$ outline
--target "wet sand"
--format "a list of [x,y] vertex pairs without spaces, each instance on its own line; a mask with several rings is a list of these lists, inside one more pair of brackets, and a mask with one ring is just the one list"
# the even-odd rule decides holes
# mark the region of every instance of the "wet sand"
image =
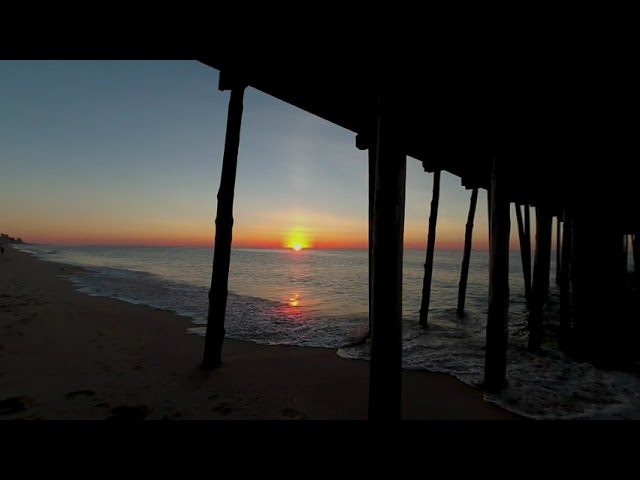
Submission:
[[[186,334],[190,321],[170,312],[101,297],[93,297],[77,292],[65,276],[82,270],[76,267],[38,260],[28,254],[5,246],[5,253],[0,256],[0,419],[255,419],[272,420],[317,419],[343,420],[367,418],[369,362],[343,359],[332,349],[286,346],[268,346],[228,339],[224,342],[222,367],[211,372],[199,369],[204,343],[204,337]],[[483,400],[482,393],[448,375],[419,371],[403,371],[403,419],[464,420],[489,420],[516,419],[520,417]]]

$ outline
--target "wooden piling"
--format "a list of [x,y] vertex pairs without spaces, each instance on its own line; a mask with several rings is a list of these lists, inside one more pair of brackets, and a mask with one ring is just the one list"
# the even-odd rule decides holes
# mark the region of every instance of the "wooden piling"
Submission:
[[565,208],[563,214],[562,240],[561,251],[561,260],[560,271],[558,279],[560,296],[560,347],[566,350],[571,350],[573,347],[571,343],[571,313],[570,290],[570,274],[572,254],[572,222],[569,210]]
[[510,221],[509,201],[506,195],[504,164],[494,156],[492,164],[491,185],[491,215],[489,273],[489,299],[486,337],[484,388],[490,391],[498,390],[506,385],[506,353],[508,336],[507,323],[508,319],[509,289],[508,281]]
[[540,350],[542,338],[542,328],[544,304],[548,296],[551,255],[552,231],[552,217],[547,207],[536,207],[536,245],[534,261],[533,283],[532,288],[532,303],[529,318],[529,336],[528,349],[534,353]]
[[369,282],[369,309],[368,336],[371,336],[372,322],[372,294],[373,284],[372,280],[373,276],[373,223],[374,211],[376,167],[376,146],[370,143],[368,150],[368,217],[369,221],[368,226],[368,240]]
[[556,225],[556,276],[555,280],[558,285],[560,282],[561,260],[561,233],[562,229],[560,217],[558,214]]
[[491,221],[492,223],[491,216],[492,201],[491,198],[491,188],[490,186],[487,190],[487,195],[486,193],[487,201],[487,209],[488,229],[488,233],[489,247],[490,249],[491,237]]
[[[218,367],[221,363],[221,353],[224,337],[226,332],[224,327],[228,292],[228,279],[232,239],[233,221],[233,206],[242,115],[243,109],[243,100],[245,85],[234,85],[231,91],[228,109],[227,126],[220,185],[217,197],[217,211],[215,223],[216,227],[211,287],[209,293],[209,302],[203,361],[202,368],[211,369]],[[224,78],[221,72],[221,84]]]
[[640,233],[635,233],[637,234],[632,235],[632,245],[634,264],[634,272],[636,280],[640,282]]
[[459,291],[457,309],[457,314],[461,316],[464,315],[465,301],[471,250],[472,248],[472,240],[475,214],[478,195],[478,188],[474,188],[471,195],[469,211],[466,225],[465,236],[464,252],[459,285]]
[[531,208],[527,205],[524,205],[525,213],[525,221],[523,218],[520,204],[514,204],[518,228],[522,265],[524,281],[526,303],[528,308],[531,308],[531,251],[530,228],[529,209]]
[[570,279],[570,275],[572,252],[572,227],[570,214],[566,208],[564,214],[562,237],[562,243],[561,250],[562,250],[559,282],[562,286],[563,283],[568,283]]
[[384,109],[384,103],[378,116],[375,176],[375,195],[373,215],[373,286],[369,393],[369,408],[368,415],[370,420],[398,420],[401,416],[402,321],[402,272],[406,174],[406,155],[398,150],[396,140],[399,119],[393,117],[392,113]]
[[434,170],[433,187],[428,232],[426,259],[424,267],[425,271],[423,281],[422,298],[419,319],[419,324],[423,327],[428,327],[428,322],[433,266],[434,253],[436,237],[436,230],[439,202],[440,184],[441,170]]
[[623,235],[623,249],[622,256],[621,269],[624,277],[625,275],[625,278],[628,272],[628,259],[629,249],[628,251],[629,238],[627,234]]

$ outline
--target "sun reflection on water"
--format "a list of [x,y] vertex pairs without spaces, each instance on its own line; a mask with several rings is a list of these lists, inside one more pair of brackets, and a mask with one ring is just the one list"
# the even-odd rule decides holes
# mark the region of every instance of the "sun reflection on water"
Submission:
[[289,299],[288,303],[290,307],[298,307],[300,304],[300,293],[296,293],[293,293],[291,297]]

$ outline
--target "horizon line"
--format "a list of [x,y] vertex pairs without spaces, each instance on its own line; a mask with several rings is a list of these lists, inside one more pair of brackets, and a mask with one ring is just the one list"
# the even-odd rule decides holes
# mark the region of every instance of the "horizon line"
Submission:
[[[154,247],[177,248],[209,248],[213,249],[214,245],[182,245],[178,244],[174,245],[158,244],[90,244],[60,243],[47,243],[25,242],[21,244],[9,244],[12,245],[22,245],[26,246],[31,245],[56,246],[67,247]],[[240,250],[247,249],[272,250],[293,250],[288,247],[246,246],[232,246],[232,249]],[[302,250],[368,250],[367,246],[362,247],[313,247],[305,248]],[[464,251],[463,247],[457,248],[436,248],[437,251]],[[426,251],[426,247],[419,247],[405,246],[403,250],[417,250]],[[488,252],[489,248],[472,248],[472,251]],[[509,251],[520,251],[516,248]]]

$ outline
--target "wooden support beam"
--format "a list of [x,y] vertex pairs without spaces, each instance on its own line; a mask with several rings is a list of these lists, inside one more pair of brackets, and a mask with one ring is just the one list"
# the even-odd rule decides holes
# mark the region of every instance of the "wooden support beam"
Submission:
[[369,419],[375,420],[401,419],[402,318],[402,274],[406,176],[406,155],[397,149],[398,124],[399,120],[381,104],[381,110],[378,115],[375,172],[375,196],[373,216],[373,286],[369,397]]
[[529,318],[529,338],[528,347],[530,351],[535,352],[540,350],[542,338],[542,328],[544,304],[548,296],[551,255],[552,231],[552,225],[553,217],[547,207],[536,207],[536,245],[534,263],[533,281],[532,290],[532,303]]
[[570,282],[571,276],[571,265],[573,253],[572,244],[572,240],[573,224],[569,210],[565,208],[563,213],[562,232],[562,253],[560,261],[560,274],[558,283],[560,287],[560,347],[565,350],[570,350],[573,348],[571,334],[571,286]]
[[573,348],[571,334],[571,312],[570,289],[570,273],[572,257],[572,222],[569,210],[566,207],[563,212],[562,244],[561,247],[561,261],[558,279],[560,298],[560,333],[559,338],[561,348],[566,351],[571,351]]
[[561,284],[570,282],[570,275],[572,252],[572,220],[569,212],[565,208],[564,214],[564,218],[562,234],[562,242],[561,251],[562,249],[559,283]]
[[632,235],[632,245],[634,264],[634,273],[637,281],[640,281],[640,233],[635,233],[637,234]]
[[374,210],[376,170],[376,160],[377,154],[375,145],[370,145],[368,151],[368,221],[369,219],[368,228],[368,249],[369,279],[368,283],[369,287],[369,312],[368,335],[369,337],[371,335],[372,325],[372,310],[373,288],[373,226]]
[[558,284],[560,283],[561,261],[561,233],[562,229],[560,217],[558,214],[556,225],[556,283]]
[[529,207],[528,205],[524,205],[526,223],[523,219],[521,208],[521,204],[514,204],[518,229],[522,264],[525,292],[525,299],[528,308],[531,308],[531,249]]
[[487,207],[488,231],[489,247],[490,249],[491,237],[491,222],[492,224],[491,215],[492,204],[491,193],[491,188],[490,186],[487,190]]
[[504,160],[498,159],[494,155],[493,160],[491,180],[491,224],[489,270],[489,299],[486,338],[484,386],[485,390],[496,391],[506,386],[506,354],[508,335],[507,324],[508,320],[509,292],[508,276],[509,272],[509,252],[510,220],[509,201],[506,195],[506,176],[504,176]]
[[628,272],[628,260],[629,248],[628,250],[629,239],[628,235],[624,234],[623,237],[623,245],[622,262],[621,269],[624,276],[626,277],[626,276]]
[[419,319],[419,324],[423,327],[427,327],[430,302],[431,287],[434,255],[436,236],[436,230],[439,202],[441,170],[435,170],[433,178],[433,188],[429,221],[426,258],[424,269],[425,271],[423,281],[422,298]]
[[571,270],[573,251],[572,253],[573,235],[573,223],[570,211],[566,208],[563,214],[563,218],[561,254],[561,259],[559,280],[559,284],[568,283],[570,282],[571,274]]
[[233,206],[241,125],[245,85],[236,85],[231,90],[229,103],[225,144],[217,207],[214,252],[211,286],[209,293],[208,317],[205,338],[204,356],[201,368],[210,369],[218,367],[221,363],[221,350],[226,331],[224,327],[228,292],[228,279],[232,239],[233,221]]
[[468,279],[468,275],[472,245],[472,241],[474,222],[478,193],[478,188],[474,188],[471,195],[469,211],[466,225],[464,250],[459,287],[457,310],[457,314],[461,316],[464,314],[466,291]]
[[531,205],[525,202],[524,207],[524,211],[525,215],[524,218],[525,234],[528,240],[529,244],[529,251],[531,251],[531,226],[530,215]]

